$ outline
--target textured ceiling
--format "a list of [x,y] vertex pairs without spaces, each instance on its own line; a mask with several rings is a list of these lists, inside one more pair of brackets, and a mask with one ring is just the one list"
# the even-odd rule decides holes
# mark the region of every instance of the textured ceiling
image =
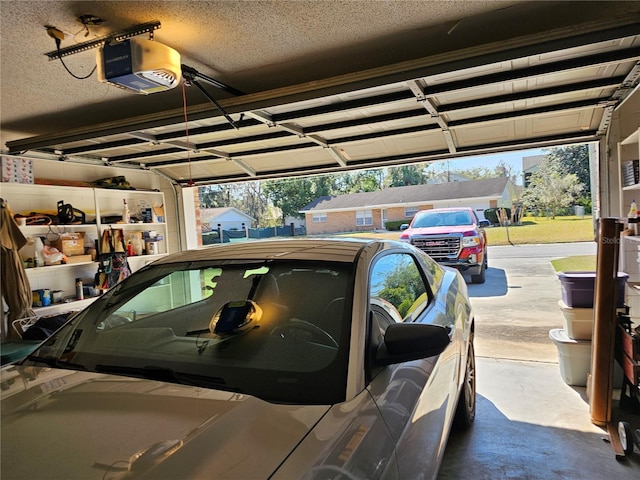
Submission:
[[[127,114],[147,113],[181,106],[181,97],[178,91],[146,98],[134,98],[129,94],[97,82],[95,74],[87,80],[76,80],[67,73],[59,61],[49,61],[45,53],[55,50],[54,40],[47,35],[44,25],[52,25],[69,34],[62,43],[62,47],[154,20],[161,21],[161,28],[155,32],[155,40],[179,50],[184,63],[245,92],[257,92],[356,71],[421,56],[426,47],[418,41],[433,26],[446,25],[450,28],[460,19],[511,5],[518,2],[490,1],[457,2],[296,0],[290,1],[1,1],[0,5],[1,77],[1,113],[3,144],[9,139],[52,132],[85,125],[89,122],[109,121]],[[70,70],[80,76],[88,74],[95,64],[95,49],[64,58]],[[76,18],[83,14],[92,14],[103,19],[104,23],[97,27],[90,26],[90,37]],[[206,100],[196,92],[188,92],[196,104]]]
[[[0,134],[4,153],[53,156],[81,162],[102,162],[126,167],[154,169],[179,183],[216,183],[373,167],[470,154],[598,139],[605,132],[611,109],[637,85],[640,53],[640,2],[362,1],[220,1],[36,2],[3,0],[0,4]],[[141,97],[98,82],[95,74],[83,81],[71,77],[58,60],[50,61],[45,54],[56,48],[43,25],[53,25],[67,33],[62,48],[155,19],[162,22],[154,40],[179,50],[182,62],[247,94],[236,97],[208,85],[203,85],[240,127],[236,131],[196,87],[185,88],[188,124],[184,124],[182,88]],[[87,75],[95,64],[95,49],[64,57],[65,65],[78,76]],[[101,17],[105,22],[86,31],[76,18],[84,13]]]

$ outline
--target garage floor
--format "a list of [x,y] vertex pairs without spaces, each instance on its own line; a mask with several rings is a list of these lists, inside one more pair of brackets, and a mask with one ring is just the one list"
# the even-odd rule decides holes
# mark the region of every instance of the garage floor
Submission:
[[[546,254],[518,251],[511,247],[494,247],[491,251],[486,285],[469,285],[469,292],[476,314],[477,386],[478,390],[476,423],[468,432],[451,434],[440,472],[439,479],[569,479],[640,478],[640,453],[636,447],[635,453],[617,462],[605,431],[591,423],[590,408],[584,387],[567,386],[560,374],[556,347],[548,338],[549,328],[562,328],[563,318],[557,303],[561,296],[560,284],[549,261],[552,257],[565,256],[550,249]],[[636,428],[640,428],[640,412],[626,412],[618,409],[618,400],[613,400],[613,418],[629,421]],[[585,245],[587,254],[596,245]]]

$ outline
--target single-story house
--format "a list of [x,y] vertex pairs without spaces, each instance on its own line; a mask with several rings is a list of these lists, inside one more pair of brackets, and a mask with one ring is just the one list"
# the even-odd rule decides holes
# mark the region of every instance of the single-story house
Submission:
[[224,207],[220,208],[208,208],[200,209],[200,217],[202,232],[205,233],[222,228],[222,230],[244,230],[252,227],[252,223],[256,221],[254,218],[233,207]]
[[428,184],[389,188],[379,191],[350,194],[331,197],[320,197],[299,211],[305,215],[307,234],[324,234],[351,231],[362,231],[384,229],[387,221],[410,221],[417,211],[427,209],[462,206],[473,208],[480,219],[484,219],[484,209],[500,207],[511,207],[513,202],[518,198],[516,185],[506,177],[488,179],[463,181],[435,184]]

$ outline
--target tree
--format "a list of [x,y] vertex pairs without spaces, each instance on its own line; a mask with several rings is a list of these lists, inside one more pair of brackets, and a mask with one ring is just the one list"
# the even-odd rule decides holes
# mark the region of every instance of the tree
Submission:
[[396,187],[414,185],[419,185],[425,183],[426,179],[424,168],[424,164],[419,164],[415,165],[405,165],[397,167],[388,167],[386,175],[385,182],[388,187]]
[[591,208],[591,180],[588,144],[580,144],[578,145],[572,145],[551,149],[545,152],[547,156],[557,159],[562,167],[567,173],[576,175],[580,183],[584,185],[583,191],[576,199],[576,203],[586,207],[589,212]]
[[384,186],[384,173],[382,169],[371,169],[369,170],[365,170],[353,172],[341,175],[338,175],[338,179],[339,189],[341,194],[346,193],[371,192],[381,190]]
[[580,182],[584,185],[586,193],[590,192],[590,174],[589,153],[587,144],[580,144],[578,145],[572,145],[545,150],[545,156],[558,160],[563,170],[570,174],[575,174]]
[[583,189],[583,185],[579,181],[577,175],[568,173],[563,166],[558,158],[548,156],[540,163],[536,172],[531,174],[529,187],[523,192],[523,202],[529,208],[544,210],[548,216],[554,219],[559,209],[570,206],[580,195]]
[[240,210],[254,218],[258,226],[263,226],[263,218],[265,214],[267,206],[266,198],[262,190],[261,182],[257,181],[232,184],[213,185],[199,188],[200,204],[201,208],[211,208],[234,207]]
[[230,189],[228,185],[208,185],[210,186],[200,187],[199,190],[200,204],[201,208],[218,208],[228,206],[230,202]]
[[264,219],[267,209],[267,199],[263,192],[262,182],[258,181],[244,182],[240,184],[236,184],[232,187],[236,190],[236,201],[233,206],[243,211],[255,219],[258,227],[262,227],[267,226]]
[[491,168],[485,166],[481,166],[464,169],[455,169],[451,172],[460,175],[472,180],[477,180],[504,177],[509,178],[512,182],[516,183],[517,179],[517,175],[514,171],[513,167],[504,161],[500,161],[495,167]]
[[283,224],[287,216],[291,216],[300,218],[303,216],[299,212],[302,208],[318,198],[325,196],[330,196],[336,194],[338,190],[336,186],[339,180],[338,176],[330,175],[322,176],[297,178],[282,180],[272,180],[264,182],[264,191],[268,199],[281,211]]

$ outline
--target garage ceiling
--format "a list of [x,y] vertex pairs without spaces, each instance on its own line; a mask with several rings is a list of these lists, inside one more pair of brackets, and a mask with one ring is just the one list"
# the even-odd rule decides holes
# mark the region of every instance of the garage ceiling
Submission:
[[[277,178],[352,170],[597,140],[606,133],[612,110],[637,87],[640,77],[640,2],[515,2],[353,1],[318,1],[122,2],[47,2],[1,1],[1,131],[5,154],[152,170],[182,186]],[[198,82],[232,120],[233,124],[193,85],[143,97],[98,82],[95,74],[85,80],[72,79],[57,59],[50,61],[45,54],[56,49],[43,25],[53,25],[68,33],[61,47],[105,36],[155,19],[162,25],[154,34],[154,40],[179,50],[182,63],[243,93],[235,96],[205,82]],[[68,68],[81,77],[95,66],[95,49],[63,57]],[[76,17],[87,13],[106,20],[100,25],[81,26]]]

